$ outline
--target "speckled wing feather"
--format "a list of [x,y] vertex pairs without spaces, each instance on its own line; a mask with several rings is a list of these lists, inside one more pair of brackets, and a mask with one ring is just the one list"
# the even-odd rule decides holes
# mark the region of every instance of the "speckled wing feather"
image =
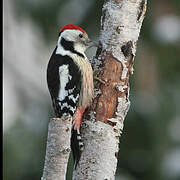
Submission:
[[69,56],[63,56],[59,54],[56,54],[56,49],[55,49],[50,59],[47,70],[47,80],[48,86],[52,100],[55,113],[57,117],[61,117],[67,115],[68,113],[73,116],[76,110],[78,104],[81,88],[81,75],[78,67]]

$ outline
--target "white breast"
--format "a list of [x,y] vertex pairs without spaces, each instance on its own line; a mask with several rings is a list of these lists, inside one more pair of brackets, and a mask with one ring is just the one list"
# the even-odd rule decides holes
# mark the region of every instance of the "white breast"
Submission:
[[86,56],[84,54],[84,58],[81,57],[75,54],[72,54],[71,57],[75,60],[73,61],[77,64],[81,71],[82,79],[82,84],[81,89],[79,102],[79,106],[81,106],[85,108],[90,104],[93,98],[94,94],[94,90],[93,75],[93,71],[91,65],[88,60]]

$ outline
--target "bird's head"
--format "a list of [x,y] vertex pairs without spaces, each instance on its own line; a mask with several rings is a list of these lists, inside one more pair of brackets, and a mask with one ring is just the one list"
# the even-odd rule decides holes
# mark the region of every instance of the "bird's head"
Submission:
[[70,24],[66,24],[68,25],[63,26],[60,30],[58,42],[58,45],[63,46],[65,50],[71,50],[69,49],[74,48],[76,51],[83,52],[88,48],[96,45],[92,42],[89,38],[86,32],[80,27],[76,25]]

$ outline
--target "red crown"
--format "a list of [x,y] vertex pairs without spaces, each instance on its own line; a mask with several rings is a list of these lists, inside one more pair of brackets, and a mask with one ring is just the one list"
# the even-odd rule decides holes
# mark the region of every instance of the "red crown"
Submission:
[[65,30],[74,29],[79,30],[83,33],[85,33],[85,31],[81,28],[79,26],[71,24],[68,24],[64,26],[60,29],[60,32],[63,32]]

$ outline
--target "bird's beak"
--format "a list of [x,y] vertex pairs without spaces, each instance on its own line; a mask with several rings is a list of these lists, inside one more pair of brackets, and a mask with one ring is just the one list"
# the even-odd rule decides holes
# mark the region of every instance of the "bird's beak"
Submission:
[[94,47],[98,47],[98,44],[94,42],[89,39],[87,39],[86,44],[87,47],[89,48]]

